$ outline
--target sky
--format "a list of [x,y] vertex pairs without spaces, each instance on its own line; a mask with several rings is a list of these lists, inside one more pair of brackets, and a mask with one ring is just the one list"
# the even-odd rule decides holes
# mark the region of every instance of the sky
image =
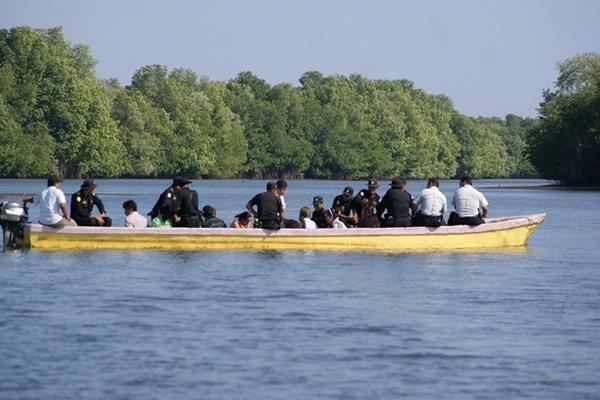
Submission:
[[65,37],[73,43],[86,43],[97,60],[96,73],[99,78],[118,78],[122,85],[129,84],[134,71],[145,65],[162,64],[170,68],[188,68],[213,80],[229,80],[242,71],[249,71],[272,84],[286,82],[297,86],[303,72],[317,70],[326,75],[359,73],[370,79],[407,79],[428,93],[449,95],[459,112],[473,116],[504,116],[509,113],[535,117],[544,89],[552,89],[557,75],[556,64],[575,55],[588,52],[600,52],[600,0],[472,0],[438,1],[278,0],[149,1],[117,0],[0,0],[0,29],[26,25],[38,28],[62,26]]

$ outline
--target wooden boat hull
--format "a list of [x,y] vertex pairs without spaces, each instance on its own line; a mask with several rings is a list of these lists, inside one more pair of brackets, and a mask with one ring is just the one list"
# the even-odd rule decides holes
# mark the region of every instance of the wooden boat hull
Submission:
[[344,230],[330,229],[313,230],[285,229],[278,231],[255,229],[240,230],[224,228],[209,229],[183,228],[162,229],[158,228],[133,229],[129,228],[107,228],[69,227],[58,230],[35,224],[25,226],[24,237],[20,244],[22,248],[52,250],[130,249],[201,250],[231,250],[244,249],[267,250],[317,250],[340,251],[389,251],[476,250],[524,246],[538,224],[544,221],[545,213],[535,215],[487,219],[486,223],[476,227],[460,226],[445,226],[437,228],[414,227],[408,228],[361,228]]

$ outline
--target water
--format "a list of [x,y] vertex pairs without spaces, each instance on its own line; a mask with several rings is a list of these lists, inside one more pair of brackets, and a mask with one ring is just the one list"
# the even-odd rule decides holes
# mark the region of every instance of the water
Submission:
[[[215,252],[121,251],[63,252],[11,251],[0,253],[0,399],[184,399],[424,398],[465,399],[533,398],[538,399],[600,399],[600,192],[497,187],[541,183],[537,181],[476,181],[490,203],[490,216],[545,212],[549,214],[523,250],[473,253],[381,254],[299,251],[279,252]],[[263,189],[265,181],[202,181],[192,184],[200,193],[201,205],[212,204],[227,223],[255,193]],[[116,224],[122,224],[121,203],[132,197],[145,212],[168,181],[99,181],[98,190]],[[318,193],[329,202],[347,182],[291,181],[286,198],[291,219]],[[0,198],[42,190],[44,181],[0,181]],[[450,197],[457,181],[443,181],[442,190]],[[77,189],[81,181],[66,181],[62,188],[69,193]],[[414,180],[407,187],[415,195],[425,182]],[[365,184],[354,182],[355,190]]]

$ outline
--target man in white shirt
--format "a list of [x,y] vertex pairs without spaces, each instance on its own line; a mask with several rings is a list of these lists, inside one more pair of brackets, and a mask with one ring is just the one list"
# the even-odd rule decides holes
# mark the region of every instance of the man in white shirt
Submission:
[[419,209],[417,216],[413,220],[413,226],[439,227],[444,223],[443,216],[446,211],[447,213],[447,201],[445,196],[439,189],[439,180],[436,178],[432,178],[428,180],[427,187],[420,192],[415,199],[415,203]]
[[452,202],[458,217],[456,221],[449,221],[448,225],[478,225],[483,223],[488,211],[488,203],[483,194],[474,188],[473,188],[471,179],[467,176],[463,176],[460,181],[459,188],[455,191]]
[[60,188],[61,181],[58,177],[54,176],[47,179],[48,187],[40,193],[39,197],[34,201],[32,196],[24,199],[26,202],[34,202],[34,204],[40,206],[40,210],[39,214],[38,223],[55,228],[60,228],[68,226],[75,226],[76,224],[69,216],[67,209],[66,199],[65,195]]
[[123,203],[124,212],[126,216],[124,226],[128,228],[143,228],[147,227],[148,223],[146,217],[145,217],[138,213],[137,208],[137,204],[132,200],[128,200]]

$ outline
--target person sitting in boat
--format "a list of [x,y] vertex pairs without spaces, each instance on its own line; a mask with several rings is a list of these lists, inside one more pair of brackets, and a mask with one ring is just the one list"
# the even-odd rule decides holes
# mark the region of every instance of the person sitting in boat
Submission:
[[447,202],[446,197],[439,189],[439,180],[436,178],[432,178],[428,180],[426,188],[420,191],[414,201],[419,210],[418,211],[416,217],[413,217],[413,226],[439,227],[444,224],[443,214],[447,212]]
[[148,226],[147,219],[137,211],[137,205],[135,201],[131,200],[126,200],[122,206],[124,210],[125,217],[124,226],[128,228],[144,228]]
[[283,214],[283,210],[280,198],[276,195],[276,186],[275,182],[267,182],[266,192],[260,193],[254,196],[246,205],[246,209],[256,217],[258,221],[255,227],[264,229],[277,230],[281,228],[281,215]]
[[334,198],[333,203],[331,209],[333,214],[334,220],[337,219],[343,222],[345,226],[352,227],[356,226],[358,222],[358,218],[356,214],[352,212],[352,203],[354,191],[352,187],[348,186],[344,188],[342,193]]
[[[110,227],[112,224],[112,219],[106,215],[106,212],[102,200],[94,193],[97,186],[93,179],[86,179],[82,184],[79,191],[72,194],[71,199],[71,216],[79,226],[83,226]],[[95,205],[100,213],[98,214],[91,214]]]
[[300,209],[299,216],[299,225],[301,229],[317,229],[318,227],[316,223],[311,219],[311,211],[309,207],[305,206]]
[[318,228],[330,228],[330,226],[332,219],[327,217],[327,209],[324,208],[323,203],[323,198],[320,196],[315,196],[313,199],[313,208],[311,220],[315,222]]
[[352,205],[353,212],[358,216],[358,227],[379,227],[379,222],[376,216],[376,208],[380,201],[380,197],[376,190],[379,186],[377,180],[372,177],[368,179],[367,185],[367,189],[363,189],[353,198]]
[[252,215],[250,212],[246,211],[236,215],[233,220],[229,227],[231,228],[242,229],[249,229],[252,221]]
[[[398,177],[391,181],[391,187],[383,197],[377,207],[377,217],[382,227],[407,227],[412,225],[410,216],[416,214],[417,209],[411,194],[405,190],[406,182],[404,178]],[[387,209],[387,214],[385,218],[381,216]]]
[[163,207],[168,207],[168,212],[166,208],[163,217],[170,219],[172,223],[178,222],[177,212],[179,208],[179,191],[180,191],[184,181],[186,181],[185,177],[178,176],[173,179],[171,186],[162,192],[149,214],[152,220],[158,216],[159,210]]
[[485,222],[483,218],[487,217],[488,209],[488,203],[483,194],[477,190],[472,185],[472,179],[468,176],[464,176],[460,179],[459,188],[455,191],[452,202],[457,218],[449,218],[448,225],[469,225],[474,226],[479,225]]
[[76,225],[75,221],[71,219],[67,210],[66,198],[64,192],[60,189],[61,181],[57,176],[52,176],[47,179],[47,188],[43,190],[35,200],[32,196],[24,197],[23,202],[30,202],[40,206],[38,221],[39,224],[55,228],[59,228]]
[[180,177],[178,180],[178,184],[179,190],[177,194],[178,206],[177,210],[175,213],[175,222],[172,226],[179,227],[199,228],[202,224],[202,215],[199,209],[198,202],[198,195],[197,191],[190,188],[191,181],[186,177]]
[[150,227],[157,228],[172,228],[172,223],[170,218],[168,218],[168,215],[171,214],[171,207],[167,205],[163,205],[158,211],[157,216],[152,219],[151,222]]
[[205,205],[202,210],[205,220],[202,228],[226,228],[226,225],[224,221],[216,217],[216,209],[209,205]]

